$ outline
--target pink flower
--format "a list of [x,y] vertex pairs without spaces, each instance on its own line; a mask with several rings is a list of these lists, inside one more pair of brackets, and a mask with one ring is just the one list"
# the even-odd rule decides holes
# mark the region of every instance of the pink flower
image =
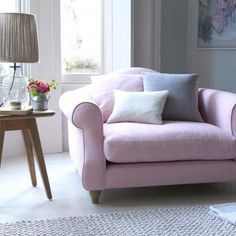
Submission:
[[51,89],[56,89],[56,86],[57,84],[55,80],[53,80],[48,83],[45,81],[30,79],[29,82],[28,87],[27,85],[28,90],[32,97],[33,96],[37,96],[41,93],[46,93],[50,92]]
[[38,81],[37,86],[37,91],[42,93],[46,93],[50,91],[49,85],[47,83],[40,81]]

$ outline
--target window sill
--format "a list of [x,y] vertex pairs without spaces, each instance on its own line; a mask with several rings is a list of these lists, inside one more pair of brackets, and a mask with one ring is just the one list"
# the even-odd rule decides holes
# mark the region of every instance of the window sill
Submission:
[[73,73],[75,74],[69,73],[64,73],[66,74],[62,74],[62,79],[61,83],[66,85],[66,84],[70,85],[71,84],[84,84],[86,85],[91,83],[91,76],[97,76],[100,74],[98,73]]

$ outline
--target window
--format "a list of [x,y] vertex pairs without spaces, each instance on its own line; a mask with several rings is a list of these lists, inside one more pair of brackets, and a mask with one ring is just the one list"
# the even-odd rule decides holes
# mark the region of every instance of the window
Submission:
[[[18,5],[18,0],[12,1],[6,1],[0,0],[0,12],[13,12],[17,11]],[[0,63],[0,78],[5,76],[8,75],[9,71],[9,64],[7,63]]]
[[[0,13],[3,12],[27,12],[28,8],[28,1],[26,0],[14,0],[8,1],[0,0]],[[13,64],[10,63],[0,63],[0,79],[8,75],[9,73],[9,66]],[[25,66],[23,67],[24,71],[28,71],[28,68]]]
[[0,12],[14,12],[18,10],[18,5],[19,1],[17,0],[10,1],[6,1],[0,0]]
[[61,43],[62,65],[63,81],[69,80],[74,76],[78,81],[78,74],[84,74],[88,75],[100,73],[102,65],[102,57],[101,53],[102,49],[102,4],[103,0],[61,0]]

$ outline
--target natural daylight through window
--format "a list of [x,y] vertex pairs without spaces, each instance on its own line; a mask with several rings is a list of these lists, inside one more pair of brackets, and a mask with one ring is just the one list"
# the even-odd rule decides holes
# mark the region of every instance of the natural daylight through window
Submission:
[[102,33],[102,0],[61,0],[61,43],[62,65],[62,74],[86,74],[99,73],[101,69],[101,59],[102,39],[101,41]]
[[[9,12],[27,12],[28,8],[28,0],[12,0],[8,1],[4,0],[0,0],[0,13]],[[9,73],[9,66],[13,64],[11,63],[0,63],[0,79],[8,75]],[[26,70],[26,68],[24,65],[23,69]]]

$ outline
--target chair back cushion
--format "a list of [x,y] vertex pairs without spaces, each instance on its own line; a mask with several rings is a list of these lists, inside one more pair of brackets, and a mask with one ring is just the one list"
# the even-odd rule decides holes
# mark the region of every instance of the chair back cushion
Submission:
[[176,120],[191,121],[195,121],[202,122],[202,118],[198,109],[198,90],[197,86],[198,82],[198,74],[168,74],[152,72],[145,72],[143,76],[144,91],[157,91],[168,90],[168,95],[165,107],[163,113],[163,120]]
[[143,91],[143,83],[142,72],[154,72],[153,70],[144,68],[134,67],[130,67],[132,68],[127,68],[116,71],[106,75],[96,76],[91,76],[92,82],[92,91],[93,89],[92,95],[93,99],[100,109],[102,113],[103,117],[103,122],[107,122],[107,121],[111,114],[113,109],[114,103],[114,91],[115,89],[119,90],[135,92]]

